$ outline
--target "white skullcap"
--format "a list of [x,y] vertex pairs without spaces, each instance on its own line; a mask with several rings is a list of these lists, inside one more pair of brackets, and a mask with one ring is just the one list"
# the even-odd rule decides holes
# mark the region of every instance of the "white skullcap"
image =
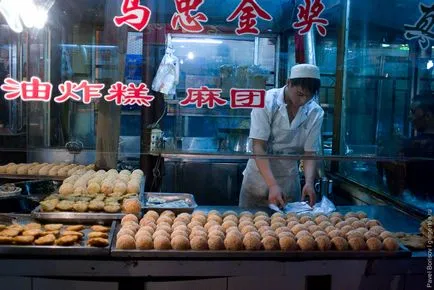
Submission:
[[318,67],[314,65],[308,64],[300,64],[293,66],[291,69],[290,79],[303,78],[309,78],[320,79],[320,72]]

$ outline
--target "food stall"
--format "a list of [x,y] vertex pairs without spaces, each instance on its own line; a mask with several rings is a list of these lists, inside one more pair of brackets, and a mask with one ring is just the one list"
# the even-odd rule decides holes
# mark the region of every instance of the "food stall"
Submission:
[[[374,1],[325,0],[305,1],[243,0],[238,1],[28,0],[21,10],[14,1],[2,0],[0,6],[0,289],[223,289],[420,289],[432,287],[433,196],[428,185],[434,156],[421,145],[412,155],[400,147],[418,139],[418,128],[407,117],[419,95],[433,95],[432,38],[416,39],[429,4],[409,1],[393,7]],[[301,152],[268,152],[260,155],[251,148],[251,111],[264,109],[268,90],[285,86],[292,67],[299,63],[315,64],[320,68],[321,89],[313,99],[324,112],[318,152],[310,156]],[[294,200],[281,209],[273,206],[239,207],[240,190],[247,161],[253,158],[296,163],[302,189],[306,182],[302,167],[314,159],[318,168],[314,185],[318,203],[311,207],[302,200]],[[424,178],[419,192],[409,185],[417,173]],[[419,108],[430,109],[430,102]]]

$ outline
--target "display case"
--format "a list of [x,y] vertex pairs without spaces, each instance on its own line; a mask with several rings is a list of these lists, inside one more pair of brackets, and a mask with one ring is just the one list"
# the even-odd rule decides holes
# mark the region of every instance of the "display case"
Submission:
[[[291,282],[294,289],[420,289],[430,284],[428,268],[432,239],[433,190],[430,182],[434,177],[434,83],[431,1],[344,1],[326,0],[304,1],[244,0],[235,1],[109,0],[26,0],[26,6],[19,10],[13,0],[0,2],[0,213],[0,248],[2,280],[14,289],[57,289],[68,286],[160,289],[165,287],[230,289],[237,288],[286,288]],[[293,83],[290,70],[297,64],[317,65],[321,85],[317,93]],[[245,185],[262,192],[261,203],[243,207]],[[274,207],[273,188],[278,179],[283,193],[294,192],[281,208]],[[287,89],[309,99],[296,105]],[[273,138],[287,136],[283,148],[273,148]],[[305,200],[317,205],[303,214],[293,208],[308,206]],[[31,241],[23,230],[38,230]],[[165,212],[166,202],[181,209]],[[272,163],[270,179],[264,162]],[[254,178],[246,179],[253,167]],[[276,284],[264,284],[271,277]]]

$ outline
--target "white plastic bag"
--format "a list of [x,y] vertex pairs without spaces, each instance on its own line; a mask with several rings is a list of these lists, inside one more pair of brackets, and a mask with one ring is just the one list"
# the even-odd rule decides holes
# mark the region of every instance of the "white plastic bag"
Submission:
[[[320,202],[317,203],[312,207],[311,208],[307,202],[295,202],[286,204],[284,208],[283,207],[283,212],[288,213],[312,213],[314,214],[318,213],[329,214],[337,210],[336,209],[336,208],[332,201],[330,201],[327,197],[323,196]],[[277,206],[273,205],[269,205],[269,208],[275,211],[281,212],[281,211]]]
[[164,56],[157,71],[157,72],[152,84],[152,88],[154,91],[162,93],[167,95],[170,94],[175,94],[176,86],[179,82],[179,61],[177,57],[172,53],[174,52],[172,48],[167,48]]

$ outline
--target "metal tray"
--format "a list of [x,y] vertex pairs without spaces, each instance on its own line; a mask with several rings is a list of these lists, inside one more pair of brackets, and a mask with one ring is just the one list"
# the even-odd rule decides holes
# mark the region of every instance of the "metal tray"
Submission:
[[170,250],[124,250],[116,249],[116,239],[114,236],[112,243],[111,256],[115,257],[130,258],[161,258],[186,259],[190,258],[201,259],[297,259],[301,260],[306,259],[364,259],[387,258],[398,258],[411,257],[411,252],[402,245],[397,252],[381,251],[328,251],[324,252],[318,251],[290,251],[286,252],[282,251],[245,251],[229,251],[225,250],[219,251],[213,251],[209,250],[203,251],[188,250],[184,251]]
[[[88,227],[82,231],[85,235],[79,245],[71,246],[58,246],[54,245],[50,246],[22,245],[0,245],[0,255],[33,255],[38,256],[42,255],[71,256],[107,256],[110,254],[110,250],[116,226],[116,222],[112,221],[98,224],[110,225],[110,231],[108,234],[109,245],[106,247],[95,247],[87,246],[87,234],[91,231]],[[29,216],[24,217],[22,216],[14,220],[21,224],[36,221]],[[91,224],[83,224],[86,226],[90,226],[98,223],[95,222]],[[70,223],[71,224],[76,224],[78,223]]]
[[[157,212],[162,212],[166,210],[170,210],[177,214],[185,212],[188,213],[192,213],[197,206],[198,206],[195,201],[193,194],[183,193],[170,193],[150,192],[146,192],[143,197],[142,204],[145,211],[149,210],[153,210]],[[167,206],[151,205],[147,205],[147,202],[150,197],[160,198],[167,201],[184,200],[188,205],[188,207],[173,207]]]
[[126,214],[121,212],[117,213],[93,212],[59,212],[61,211],[55,212],[42,212],[40,206],[38,206],[31,212],[32,218],[43,221],[53,221],[69,223],[74,222],[80,223],[97,222],[103,222],[108,221],[119,220],[123,218]]

